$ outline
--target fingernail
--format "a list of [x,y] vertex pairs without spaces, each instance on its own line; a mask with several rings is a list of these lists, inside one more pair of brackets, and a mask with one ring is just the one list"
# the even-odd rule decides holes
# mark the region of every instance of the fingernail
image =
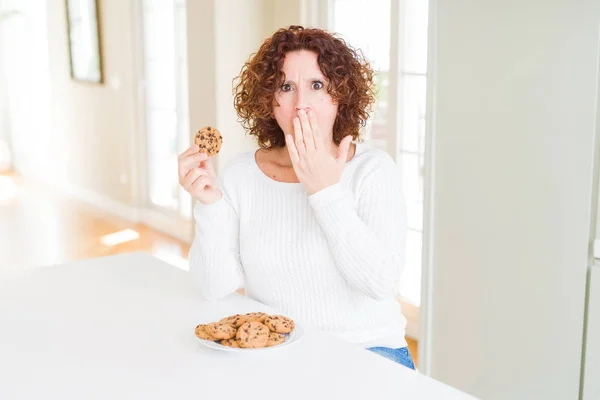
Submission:
[[305,114],[305,111],[302,109],[298,111],[299,115],[301,115]]

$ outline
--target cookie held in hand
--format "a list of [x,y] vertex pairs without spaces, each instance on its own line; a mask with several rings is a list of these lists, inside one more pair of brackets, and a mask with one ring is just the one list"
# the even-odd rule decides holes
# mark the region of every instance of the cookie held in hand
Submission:
[[220,151],[223,141],[222,136],[219,131],[215,128],[207,126],[200,129],[196,134],[193,142],[199,146],[199,152],[203,152],[208,154],[208,156],[214,156]]

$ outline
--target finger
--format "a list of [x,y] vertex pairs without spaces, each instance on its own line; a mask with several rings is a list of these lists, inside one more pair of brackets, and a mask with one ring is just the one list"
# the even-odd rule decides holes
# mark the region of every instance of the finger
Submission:
[[184,179],[182,182],[182,185],[185,190],[189,190],[192,186],[197,180],[199,178],[203,176],[209,176],[209,175],[206,170],[204,170],[200,168],[195,168],[190,171],[190,172]]
[[179,161],[179,175],[181,180],[189,173],[192,168],[200,166],[201,163],[207,159],[207,153],[196,153],[189,155],[183,159]]
[[315,149],[315,143],[314,139],[313,134],[309,120],[305,110],[299,110],[298,113],[300,120],[302,130],[303,138],[307,152]]
[[214,179],[209,176],[204,175],[200,177],[191,185],[190,190],[190,191],[196,192],[194,191],[202,191],[209,187],[212,187],[214,184]]
[[288,151],[293,165],[297,164],[299,160],[299,155],[293,139],[292,135],[287,134],[286,137],[286,142]]
[[347,135],[341,142],[338,149],[338,156],[336,159],[337,162],[342,165],[346,163],[351,143],[352,137],[351,135]]
[[200,163],[200,167],[203,168],[208,171],[210,175],[214,177],[215,175],[214,167],[212,162],[212,158],[210,156]]
[[189,155],[179,160],[180,165],[185,169],[189,169],[193,166],[201,164],[200,163],[208,158],[207,154],[203,152],[197,152]]
[[302,129],[300,121],[298,117],[295,117],[293,121],[294,133],[295,146],[297,150],[297,153],[300,157],[304,155],[306,151],[306,148],[304,143]]
[[183,180],[182,185],[186,190],[190,188],[194,183],[197,179],[203,176],[209,176],[209,172],[201,168],[193,168]]
[[315,148],[319,148],[323,144],[322,141],[323,140],[319,130],[319,128],[316,113],[315,115],[314,111],[310,110],[308,113],[309,122],[310,124]]
[[199,146],[196,144],[192,144],[190,147],[178,156],[178,159],[181,160],[194,153],[197,153],[199,150]]

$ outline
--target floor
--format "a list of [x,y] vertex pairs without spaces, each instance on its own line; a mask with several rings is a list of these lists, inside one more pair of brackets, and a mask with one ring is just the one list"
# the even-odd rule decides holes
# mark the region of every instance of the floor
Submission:
[[[0,179],[0,268],[19,268],[24,266],[53,264],[82,259],[141,250],[149,252],[157,257],[173,264],[186,261],[189,245],[140,224],[134,224],[120,218],[109,215],[82,202],[73,200],[51,190],[29,182],[14,173],[2,173]],[[417,365],[418,357],[417,342],[408,338],[410,350]]]

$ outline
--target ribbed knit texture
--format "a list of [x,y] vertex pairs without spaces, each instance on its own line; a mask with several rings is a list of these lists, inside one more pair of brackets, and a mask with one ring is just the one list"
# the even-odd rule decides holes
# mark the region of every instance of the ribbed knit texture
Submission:
[[219,177],[224,197],[211,205],[195,204],[196,235],[190,251],[190,272],[202,295],[212,302],[244,286],[248,296],[302,322],[307,322],[321,330],[337,335],[344,340],[365,346],[405,347],[406,343],[404,336],[406,321],[395,298],[395,290],[404,265],[406,222],[406,211],[400,175],[393,160],[387,153],[358,144],[355,156],[346,165],[340,182],[309,196],[301,183],[282,183],[267,177],[256,164],[254,151],[242,154],[232,161]]

